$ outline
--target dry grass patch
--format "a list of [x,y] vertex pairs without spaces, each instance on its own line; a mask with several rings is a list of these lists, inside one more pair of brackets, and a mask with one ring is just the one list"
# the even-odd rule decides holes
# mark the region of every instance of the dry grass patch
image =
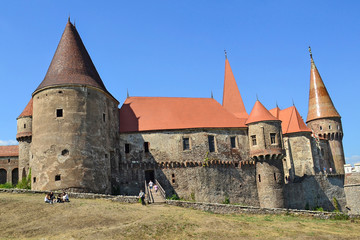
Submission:
[[71,199],[71,203],[47,204],[43,203],[43,196],[31,194],[18,194],[0,193],[0,239],[7,239],[146,239],[251,239],[255,238],[264,239],[360,239],[360,225],[358,220],[354,222],[346,221],[321,220],[301,217],[270,215],[222,215],[165,205],[153,205],[144,207],[139,204],[126,204],[100,199],[95,200],[87,199]]

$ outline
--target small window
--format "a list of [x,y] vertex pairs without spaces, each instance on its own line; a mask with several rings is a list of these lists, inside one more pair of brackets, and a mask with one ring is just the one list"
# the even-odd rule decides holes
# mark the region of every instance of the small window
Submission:
[[108,158],[108,154],[105,154],[105,158]]
[[55,177],[55,181],[60,181],[61,180],[61,176],[60,175],[56,175]]
[[33,177],[33,183],[37,182],[36,181],[36,177]]
[[62,149],[61,155],[65,156],[69,155],[69,150],[65,149],[63,151]]
[[175,174],[173,172],[172,177],[173,178],[175,178]]
[[321,149],[321,155],[324,156],[324,149],[321,148],[320,151]]
[[329,130],[331,130],[331,125],[329,125]]
[[270,140],[271,144],[276,144],[276,133],[270,133]]
[[8,163],[12,162],[10,161],[12,160],[8,159]]
[[107,121],[106,120],[106,115],[107,114],[103,113],[103,122]]
[[63,109],[57,109],[56,112],[56,116],[59,117],[63,117]]
[[24,130],[26,128],[26,124],[24,124]]
[[339,126],[338,124],[337,129],[340,130],[340,125]]
[[174,184],[175,183],[175,179],[172,179],[172,183]]
[[64,92],[62,91],[58,91],[59,94],[62,94]]
[[183,138],[183,150],[189,150],[190,148],[190,143],[189,138]]
[[258,182],[261,182],[261,178],[259,173],[258,178]]
[[252,144],[253,146],[257,145],[256,136],[257,135],[252,135],[251,138]]
[[274,173],[274,179],[276,182],[276,173]]
[[210,136],[212,135],[208,136],[209,147],[209,151],[211,152],[215,152],[215,140],[214,136]]
[[319,126],[320,130],[322,130],[322,126]]
[[236,148],[236,137],[234,136],[229,138],[231,139],[230,140],[231,148]]
[[149,152],[149,142],[144,142],[144,152],[147,153]]
[[130,153],[130,144],[125,144],[125,153]]

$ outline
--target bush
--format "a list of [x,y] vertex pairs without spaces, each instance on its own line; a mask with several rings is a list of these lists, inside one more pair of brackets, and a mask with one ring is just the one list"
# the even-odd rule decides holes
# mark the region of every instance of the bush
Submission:
[[315,211],[319,211],[322,212],[325,210],[321,207],[317,206],[316,207],[315,206],[313,210]]
[[0,184],[0,188],[4,188],[7,189],[14,188],[14,186],[10,183],[6,183],[4,184]]
[[16,188],[23,189],[31,189],[31,169],[29,169],[29,172],[27,177],[23,177],[21,181],[17,183],[19,184],[16,185]]
[[230,200],[228,196],[227,195],[222,203],[225,204],[230,204]]
[[333,204],[335,209],[334,212],[340,212],[339,207],[339,205],[337,200],[334,196],[333,199]]
[[172,200],[180,200],[180,198],[175,194],[171,195],[173,196],[167,198],[167,199]]
[[338,214],[334,215],[336,216],[331,217],[332,220],[348,220],[349,218],[350,217],[346,214],[340,213]]

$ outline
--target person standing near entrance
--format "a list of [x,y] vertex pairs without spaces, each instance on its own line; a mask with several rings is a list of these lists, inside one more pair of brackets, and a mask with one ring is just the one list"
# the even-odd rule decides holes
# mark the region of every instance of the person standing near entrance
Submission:
[[145,194],[142,189],[141,191],[140,189],[139,197],[141,200],[142,205],[146,205],[145,202]]
[[150,180],[149,184],[150,190],[152,190],[153,184],[154,183]]

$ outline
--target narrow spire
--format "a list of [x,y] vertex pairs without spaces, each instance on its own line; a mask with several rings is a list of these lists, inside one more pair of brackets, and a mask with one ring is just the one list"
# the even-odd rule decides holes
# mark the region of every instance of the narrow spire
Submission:
[[129,98],[129,92],[127,88],[127,98]]
[[224,49],[225,57],[226,60],[227,58],[227,53],[226,49]]
[[276,108],[278,108],[278,103],[276,99]]
[[311,59],[310,81],[309,98],[308,113],[306,122],[317,119],[321,118],[336,117],[340,117],[339,113],[336,110],[329,94],[326,88],[317,68],[316,67],[312,57],[311,49],[309,46],[309,50]]
[[211,97],[213,100],[213,91],[211,91]]
[[70,14],[69,12],[68,21],[69,23],[70,21]]
[[258,96],[258,94],[256,94],[256,98],[258,102],[259,101]]
[[294,99],[292,99],[292,103],[294,107],[295,106]]
[[[237,84],[235,79],[226,54],[225,55],[226,56],[225,63],[224,85],[223,94],[223,99],[222,104],[225,109],[239,118],[248,118],[249,115],[247,114],[241,95]],[[226,53],[226,49],[225,52]]]

